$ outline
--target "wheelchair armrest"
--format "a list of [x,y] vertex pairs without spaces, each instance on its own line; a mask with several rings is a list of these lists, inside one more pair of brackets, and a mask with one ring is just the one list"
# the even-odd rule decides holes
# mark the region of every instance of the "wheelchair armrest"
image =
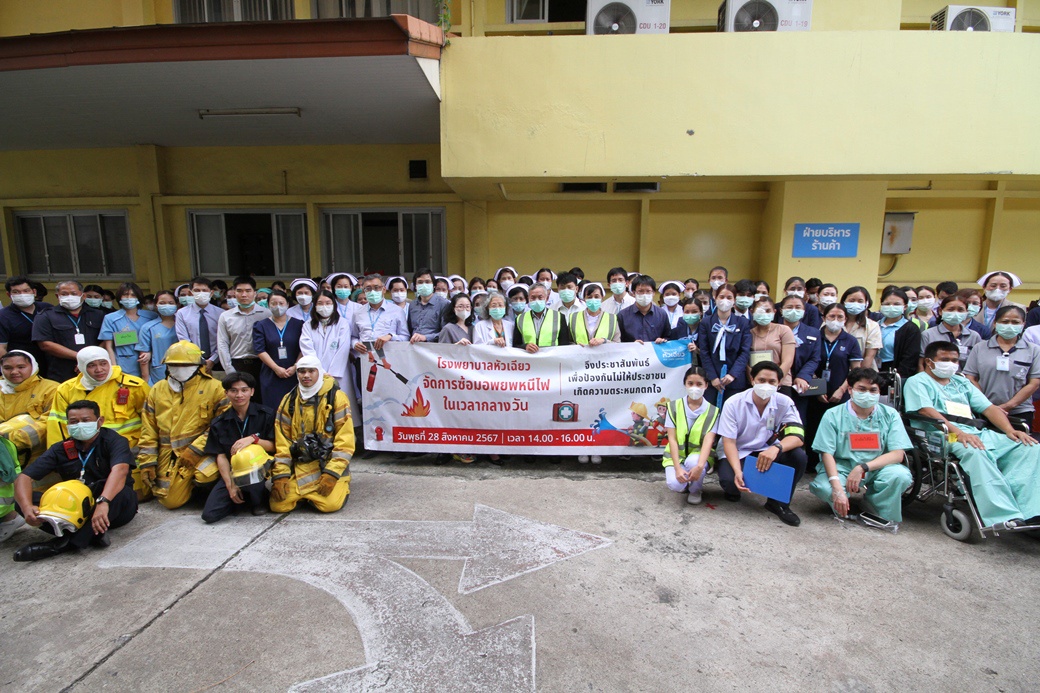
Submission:
[[904,415],[908,420],[930,423],[947,430],[947,422],[942,419],[927,416],[914,412],[912,413],[905,413]]

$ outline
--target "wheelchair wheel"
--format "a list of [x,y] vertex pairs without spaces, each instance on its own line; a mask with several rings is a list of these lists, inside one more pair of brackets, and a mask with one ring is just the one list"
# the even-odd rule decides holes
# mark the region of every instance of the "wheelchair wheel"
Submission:
[[913,481],[911,485],[902,495],[902,504],[904,508],[914,501],[918,499],[924,475],[924,466],[927,462],[922,452],[915,448],[906,451],[906,459],[907,465],[912,475]]
[[973,528],[971,520],[968,514],[957,508],[952,508],[944,511],[940,517],[940,520],[943,531],[951,538],[962,542],[966,541],[971,537]]

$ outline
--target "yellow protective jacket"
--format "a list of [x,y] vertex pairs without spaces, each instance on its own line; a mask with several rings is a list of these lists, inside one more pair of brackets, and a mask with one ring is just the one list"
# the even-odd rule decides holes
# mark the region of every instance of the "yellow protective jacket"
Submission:
[[[277,412],[275,427],[275,441],[276,449],[272,475],[273,479],[283,478],[295,475],[301,495],[310,491],[318,482],[323,472],[340,479],[349,479],[349,464],[355,448],[353,424],[347,394],[337,388],[331,404],[329,394],[337,381],[325,374],[323,384],[317,395],[309,400],[301,401],[298,387],[284,397]],[[316,433],[333,441],[333,450],[330,458],[323,467],[317,461],[309,462],[293,461],[291,445],[309,433]]]
[[166,467],[175,453],[179,457],[189,448],[198,458],[202,458],[212,420],[230,407],[221,383],[201,371],[184,385],[181,392],[174,391],[167,380],[160,381],[151,390],[143,407],[140,446],[137,462],[138,468],[153,466]]
[[[97,403],[104,421],[103,427],[115,431],[126,439],[132,451],[138,446],[142,425],[141,413],[150,390],[146,381],[139,377],[123,373],[119,366],[112,366],[109,380],[88,393],[81,383],[81,376],[77,375],[57,387],[47,425],[47,447],[67,438],[67,406],[73,402],[86,399]],[[123,404],[118,403],[120,388],[127,388],[127,401]]]
[[36,374],[17,386],[13,394],[0,394],[0,435],[14,443],[19,452],[28,451],[30,462],[47,448],[47,436],[48,420],[55,394],[59,386],[57,382],[45,379]]

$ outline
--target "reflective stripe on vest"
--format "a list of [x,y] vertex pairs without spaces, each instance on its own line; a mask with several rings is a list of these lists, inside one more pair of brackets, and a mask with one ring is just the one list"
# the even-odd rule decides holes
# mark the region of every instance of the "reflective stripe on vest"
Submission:
[[[570,330],[575,344],[588,344],[590,340],[587,331],[587,326],[584,317],[585,313],[584,311],[571,314],[569,322]],[[610,342],[614,333],[617,318],[615,314],[603,313],[592,338],[600,338]]]
[[545,328],[547,320],[543,318],[538,334],[535,335],[534,320],[529,312],[523,313],[518,320],[519,326],[524,344],[535,344],[540,347],[558,346],[560,329],[559,314],[556,310],[546,309],[546,318],[551,314],[552,318],[551,329],[547,332]]
[[[688,431],[688,418],[686,408],[686,397],[672,401],[668,406],[669,415],[675,425],[677,447],[683,459],[693,452],[699,452],[706,433],[712,429],[718,419],[720,411],[716,406],[708,403],[707,408],[694,422],[693,428]],[[671,466],[673,462],[670,457],[670,448],[665,448],[663,460],[663,467]]]

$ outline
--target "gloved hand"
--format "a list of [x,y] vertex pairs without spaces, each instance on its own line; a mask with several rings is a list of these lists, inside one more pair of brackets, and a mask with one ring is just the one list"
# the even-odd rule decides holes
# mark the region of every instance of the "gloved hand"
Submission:
[[291,481],[289,477],[283,477],[272,481],[271,498],[277,502],[281,502],[286,499]]
[[141,467],[139,468],[140,472],[140,477],[143,482],[149,486],[154,486],[157,476],[157,466],[151,465],[152,466]]
[[193,469],[201,462],[202,456],[194,451],[190,446],[188,446],[177,452],[177,460],[182,466]]
[[327,497],[335,487],[338,480],[337,478],[327,473],[323,473],[318,483],[317,493],[323,497]]

